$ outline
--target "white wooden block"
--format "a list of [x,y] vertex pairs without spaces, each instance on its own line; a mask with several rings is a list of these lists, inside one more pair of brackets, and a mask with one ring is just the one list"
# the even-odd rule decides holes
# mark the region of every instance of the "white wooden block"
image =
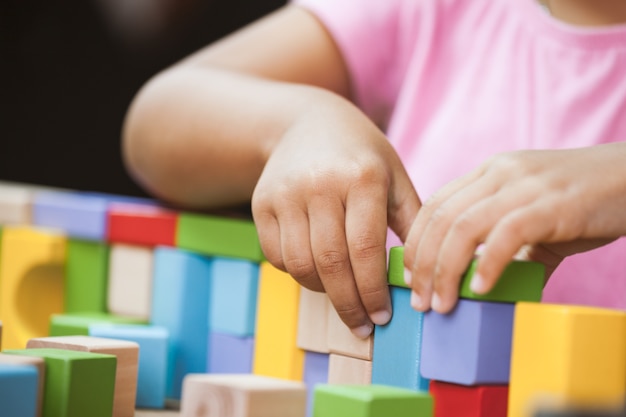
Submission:
[[113,244],[110,251],[108,297],[108,311],[113,314],[149,320],[151,304],[153,259],[153,249],[149,247],[121,244]]
[[17,225],[27,225],[31,223],[31,213],[32,199],[34,190],[16,185],[0,183],[0,224]]
[[330,305],[330,301],[326,293],[315,292],[302,287],[300,293],[298,320],[297,346],[303,350],[321,353],[329,353],[328,342],[328,310]]
[[371,384],[372,376],[372,362],[365,360],[350,357],[334,354],[330,354],[329,361],[329,365],[328,384],[351,384],[364,385]]
[[181,405],[181,417],[304,417],[306,413],[306,387],[304,383],[248,374],[190,374],[185,377]]

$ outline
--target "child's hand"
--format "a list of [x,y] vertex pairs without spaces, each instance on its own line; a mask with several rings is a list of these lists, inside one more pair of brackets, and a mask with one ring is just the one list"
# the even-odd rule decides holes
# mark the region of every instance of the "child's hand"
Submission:
[[498,155],[473,172],[445,186],[427,202],[420,211],[405,243],[405,263],[414,293],[412,304],[417,310],[425,311],[431,308],[442,313],[450,311],[456,303],[460,278],[480,244],[484,245],[472,286],[476,293],[485,293],[490,290],[509,261],[516,255],[545,263],[549,275],[566,256],[600,246],[626,233],[626,142],[571,150],[522,151]]
[[262,247],[269,262],[291,274],[301,285],[316,291],[326,291],[343,321],[360,337],[367,337],[373,329],[372,323],[383,324],[391,318],[391,307],[386,278],[386,239],[388,223],[404,240],[420,206],[419,199],[398,157],[382,133],[363,115],[345,100],[334,97],[315,104],[289,128],[273,149],[253,194],[252,208]]

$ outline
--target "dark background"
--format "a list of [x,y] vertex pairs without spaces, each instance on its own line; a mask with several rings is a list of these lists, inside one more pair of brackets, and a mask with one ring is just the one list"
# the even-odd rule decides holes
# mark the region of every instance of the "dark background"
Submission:
[[[141,196],[146,195],[128,176],[122,164],[120,150],[120,133],[124,115],[134,95],[145,81],[162,69],[215,40],[285,4],[283,0],[0,0],[0,181],[11,181],[79,190]],[[162,19],[149,19],[147,12],[125,19],[111,17],[101,5],[106,4],[170,3]]]

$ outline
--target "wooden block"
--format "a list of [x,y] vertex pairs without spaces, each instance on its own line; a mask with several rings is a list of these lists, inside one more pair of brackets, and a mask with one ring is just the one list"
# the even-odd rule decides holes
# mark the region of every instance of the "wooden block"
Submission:
[[430,381],[430,392],[434,399],[434,417],[506,417],[508,400],[508,385],[490,385],[468,386],[447,383],[439,381]]
[[114,203],[109,206],[108,211],[108,219],[107,240],[111,242],[150,246],[175,246],[176,228],[178,213],[160,207],[149,205]]
[[304,417],[306,406],[306,392],[304,384],[296,382],[253,375],[190,374],[185,378],[181,410],[181,417],[195,417],[200,416],[215,417]]
[[297,346],[306,351],[322,353],[329,353],[328,340],[328,309],[331,308],[331,303],[326,293],[315,292],[302,287],[300,293],[298,321]]
[[27,225],[31,223],[31,209],[34,190],[17,185],[4,183],[0,183],[0,224],[7,225]]
[[208,361],[207,372],[222,374],[241,373],[252,373],[253,366],[254,346],[254,336],[243,337],[227,334],[212,332],[209,335]]
[[410,304],[411,289],[391,286],[390,291],[393,313],[391,321],[383,326],[376,326],[373,350],[372,384],[386,385],[422,391],[428,391],[428,379],[422,377],[420,373],[420,362],[424,314],[413,309]]
[[313,408],[314,392],[315,387],[320,384],[328,384],[329,368],[329,363],[330,355],[326,353],[310,352],[310,351],[305,352],[304,370],[303,381],[306,385],[307,391],[307,416],[311,416]]
[[313,417],[414,417],[432,417],[433,403],[432,397],[427,392],[418,392],[400,388],[380,385],[319,385],[315,391]]
[[48,321],[51,314],[60,313],[63,309],[64,266],[66,255],[66,238],[54,233],[23,227],[5,227],[2,236],[0,271],[0,319],[4,324],[3,348],[8,349],[23,348],[30,338],[48,335]]
[[211,331],[243,337],[254,335],[257,303],[259,272],[259,267],[257,263],[242,259],[230,259],[219,257],[213,257],[211,265],[211,275],[210,302],[209,327]]
[[545,282],[545,266],[541,263],[526,261],[513,261],[509,263],[492,290],[486,294],[480,295],[473,292],[470,288],[470,284],[476,270],[478,260],[474,259],[463,276],[461,282],[459,297],[468,299],[514,303],[523,301],[536,302],[541,301],[542,293]]
[[509,405],[509,417],[520,417],[528,415],[527,411],[533,407],[535,402],[549,400],[553,402],[575,407],[620,407],[626,395],[626,312],[588,307],[527,303],[518,303],[515,312]]
[[389,285],[398,287],[409,288],[405,281],[404,275],[405,271],[403,258],[404,254],[404,247],[400,246],[390,248],[389,252],[388,269],[388,281]]
[[328,331],[327,340],[329,352],[370,361],[372,360],[373,356],[374,334],[364,339],[359,338],[353,334],[347,326],[342,321],[331,303],[328,303],[328,323],[327,321]]
[[420,371],[423,378],[465,385],[508,384],[511,353],[511,343],[514,309],[514,304],[498,303],[460,299],[452,313],[443,315],[431,310],[424,315],[423,332],[420,363]]
[[171,360],[169,364],[167,394],[169,398],[180,399],[183,379],[186,374],[205,372],[207,368],[208,328],[211,262],[209,258],[173,248],[160,247],[155,250],[155,267],[152,297],[151,324],[168,329]]
[[108,338],[133,342],[139,345],[139,358],[137,376],[136,407],[163,408],[165,404],[167,377],[168,357],[168,333],[166,329],[158,326],[126,325],[120,324],[95,324],[90,326],[89,333],[92,337],[103,338]]
[[259,287],[255,350],[253,372],[258,375],[294,380],[302,380],[304,352],[296,346],[298,305],[300,288],[299,284],[288,274],[275,268],[265,261],[261,266]]
[[252,261],[261,262],[264,258],[258,238],[255,225],[251,220],[211,216],[187,213],[181,213],[178,219],[176,242],[178,247],[208,255],[247,259]]
[[117,359],[113,408],[113,417],[133,417],[134,413],[137,384],[139,344],[123,340],[85,336],[64,336],[60,337],[39,338],[28,340],[27,349],[46,348],[51,348],[105,354],[114,355]]
[[108,298],[108,310],[113,314],[138,318],[148,320],[150,316],[153,273],[153,249],[146,246],[137,246],[121,244],[112,244],[110,252]]
[[[13,365],[30,366],[35,367],[37,374],[37,389],[35,401],[35,413],[34,415],[38,417],[42,415],[43,396],[44,392],[45,374],[45,363],[42,358],[27,356],[4,354],[0,353],[0,366],[5,365]],[[4,401],[0,399],[0,409],[4,410]],[[21,395],[27,395],[25,388],[23,392],[21,387],[20,389]],[[0,389],[0,395],[5,391],[4,389]],[[13,415],[15,414],[7,413],[7,415]],[[33,413],[28,416],[31,417]]]
[[30,417],[41,414],[37,414],[38,389],[38,376],[37,367],[30,365],[23,365],[0,363],[0,415],[10,417]]
[[110,355],[54,349],[25,349],[5,351],[4,353],[39,357],[43,358],[46,364],[46,379],[44,392],[43,415],[59,417],[108,417],[112,416],[115,380],[116,358]]
[[64,295],[65,305],[64,311],[68,313],[99,312],[106,313],[109,254],[109,247],[107,243],[74,239],[69,239],[67,249],[67,258]]
[[329,384],[357,384],[359,385],[372,383],[372,361],[370,361],[334,354],[330,354],[329,360],[328,381]]
[[90,313],[55,314],[50,317],[50,328],[49,335],[53,337],[66,336],[89,336],[89,326],[96,324],[145,324],[144,320],[131,317],[118,316],[105,313],[90,312]]

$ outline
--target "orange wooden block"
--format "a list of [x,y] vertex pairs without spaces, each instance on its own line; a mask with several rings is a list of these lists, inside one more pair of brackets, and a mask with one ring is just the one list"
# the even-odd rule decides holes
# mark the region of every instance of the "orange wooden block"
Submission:
[[62,336],[58,337],[36,338],[28,341],[27,348],[49,348],[69,350],[113,355],[117,357],[113,411],[113,417],[133,417],[134,415],[137,386],[138,366],[139,344],[130,341],[84,336]]
[[[44,359],[43,358],[20,355],[12,355],[0,353],[0,364],[31,365],[37,367],[38,377],[38,390],[36,414],[37,417],[42,416],[42,408],[45,379],[45,372],[46,368]],[[0,410],[2,406],[0,403]]]
[[367,360],[360,359],[334,354],[330,354],[329,362],[328,383],[331,384],[355,384],[360,385],[371,384],[372,378],[372,362]]

